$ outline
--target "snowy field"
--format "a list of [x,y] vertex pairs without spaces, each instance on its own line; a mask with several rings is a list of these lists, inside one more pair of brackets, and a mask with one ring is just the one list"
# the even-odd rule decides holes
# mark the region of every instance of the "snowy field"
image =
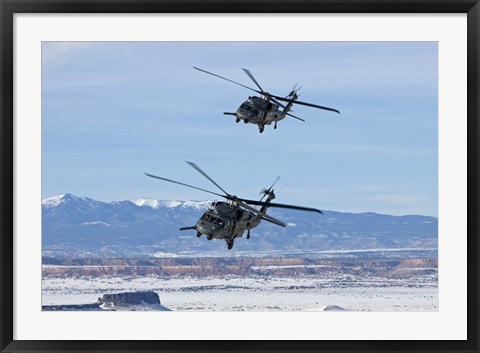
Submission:
[[175,311],[321,311],[326,309],[356,311],[438,311],[438,291],[436,274],[390,279],[379,277],[342,275],[327,279],[312,277],[242,277],[234,276],[212,277],[161,277],[155,276],[139,277],[47,277],[42,280],[42,305],[83,304],[96,302],[103,294],[130,291],[154,291],[159,294],[162,305]]

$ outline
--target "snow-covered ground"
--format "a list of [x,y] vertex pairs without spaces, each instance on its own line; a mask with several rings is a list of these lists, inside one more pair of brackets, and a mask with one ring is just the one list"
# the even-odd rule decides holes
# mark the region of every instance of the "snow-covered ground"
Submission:
[[328,309],[356,311],[438,311],[438,290],[436,274],[390,279],[379,277],[358,277],[340,274],[331,278],[306,277],[242,277],[234,276],[212,277],[161,277],[155,276],[139,277],[47,277],[42,279],[42,305],[80,304],[93,303],[105,293],[152,290],[159,294],[162,305],[170,309],[180,311],[320,311]]

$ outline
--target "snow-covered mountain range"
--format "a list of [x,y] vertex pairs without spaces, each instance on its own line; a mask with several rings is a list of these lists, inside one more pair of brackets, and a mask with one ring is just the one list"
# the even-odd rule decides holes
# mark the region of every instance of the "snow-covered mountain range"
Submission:
[[288,227],[284,228],[265,222],[252,231],[251,239],[242,238],[237,240],[234,249],[228,252],[223,241],[208,241],[203,237],[197,238],[194,231],[179,231],[180,226],[193,226],[211,201],[168,201],[141,199],[135,202],[127,201],[103,202],[84,197],[77,197],[71,194],[66,194],[42,200],[42,235],[43,255],[48,256],[89,257],[124,257],[181,255],[186,254],[229,254],[299,252],[364,250],[437,248],[438,219],[434,217],[414,215],[402,216],[394,216],[371,213],[351,213],[331,211],[324,211],[324,215],[287,209],[269,209],[269,214],[288,223]]

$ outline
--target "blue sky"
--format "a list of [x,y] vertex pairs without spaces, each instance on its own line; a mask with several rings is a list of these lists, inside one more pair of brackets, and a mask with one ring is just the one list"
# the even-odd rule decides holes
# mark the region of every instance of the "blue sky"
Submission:
[[[438,72],[437,43],[429,42],[101,42],[44,42],[42,46],[42,198],[71,193],[104,201],[133,200],[140,198],[195,200],[211,199],[211,195],[145,177],[143,171],[218,191],[184,161],[194,161],[228,191],[246,198],[257,198],[259,191],[280,175],[279,188],[286,184],[275,201],[315,207],[326,210],[361,212],[370,211],[397,215],[418,214],[437,216],[438,200]],[[288,118],[280,122],[277,131],[268,125],[262,135],[254,125],[236,124],[233,117],[223,115],[224,110],[233,112],[252,93],[246,89],[194,70],[193,65],[250,86],[255,86],[240,68],[248,68],[266,91],[284,97],[297,81],[303,86],[300,100],[340,109],[341,114],[295,105],[293,113],[305,119],[305,123]]]

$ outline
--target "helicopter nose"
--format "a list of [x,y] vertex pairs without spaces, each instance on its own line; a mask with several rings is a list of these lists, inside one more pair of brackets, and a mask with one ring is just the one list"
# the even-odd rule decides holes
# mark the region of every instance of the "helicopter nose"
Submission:
[[197,227],[198,231],[204,234],[208,235],[213,236],[215,232],[215,226],[213,226],[210,224],[202,222],[203,223],[198,224]]

